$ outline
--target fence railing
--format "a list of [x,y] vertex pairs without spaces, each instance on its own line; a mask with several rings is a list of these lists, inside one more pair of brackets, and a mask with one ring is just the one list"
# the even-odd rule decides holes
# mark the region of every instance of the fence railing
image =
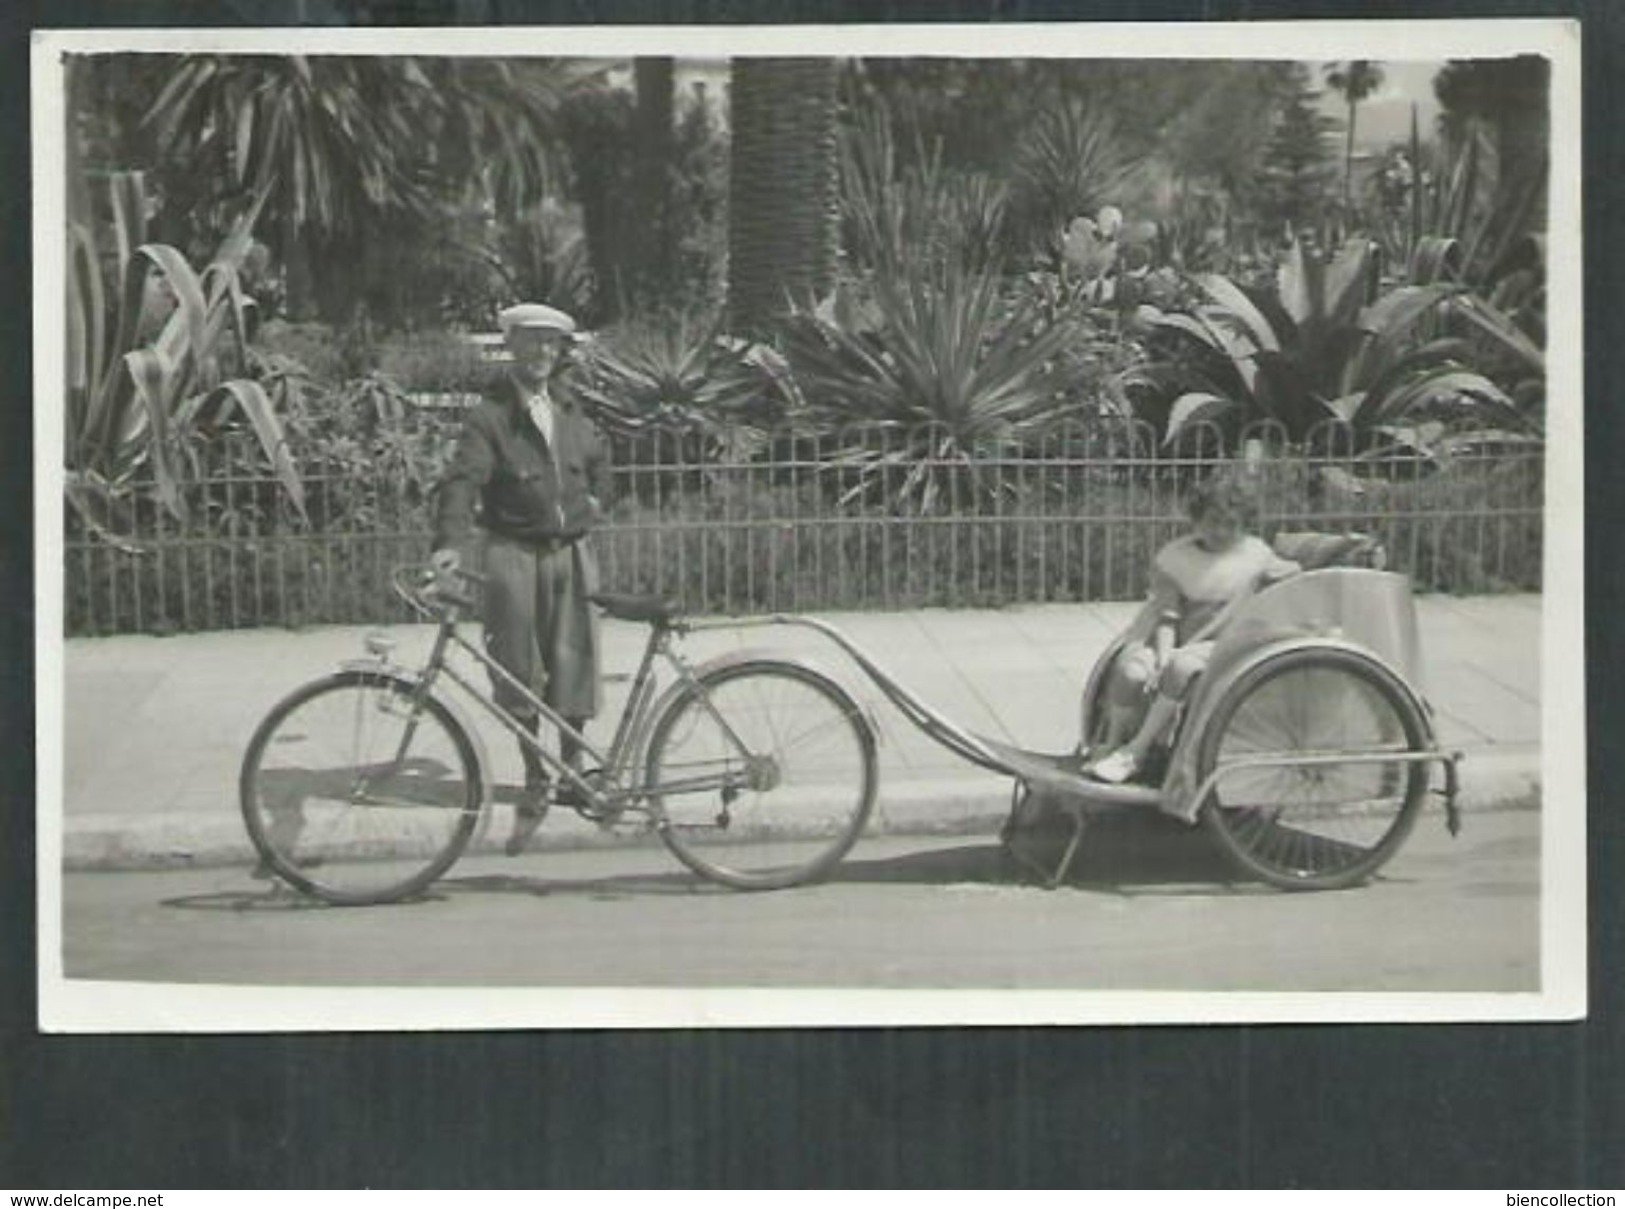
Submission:
[[[615,437],[609,521],[597,538],[606,587],[674,595],[696,612],[743,614],[773,610],[883,609],[1125,599],[1141,596],[1152,554],[1184,528],[1179,499],[1189,483],[1227,466],[1256,483],[1263,532],[1308,529],[1373,532],[1388,546],[1391,566],[1412,575],[1420,589],[1467,593],[1540,589],[1544,455],[1538,446],[1461,450],[1434,461],[1413,454],[1361,459],[1349,434],[1331,429],[1294,448],[1263,428],[1240,459],[1199,441],[1195,452],[1170,457],[1138,426],[1093,424],[1057,428],[1019,441],[962,451],[935,430],[856,430],[812,437],[654,432]],[[108,513],[107,528],[128,538],[125,549],[87,532],[70,513],[65,553],[67,631],[75,635],[387,621],[403,617],[387,586],[391,567],[427,556],[434,483],[446,444],[435,440],[405,457],[397,441],[386,456],[365,445],[296,451],[307,492],[301,515],[247,445],[226,440],[200,450],[184,522],[161,510],[151,491],[131,490]]]

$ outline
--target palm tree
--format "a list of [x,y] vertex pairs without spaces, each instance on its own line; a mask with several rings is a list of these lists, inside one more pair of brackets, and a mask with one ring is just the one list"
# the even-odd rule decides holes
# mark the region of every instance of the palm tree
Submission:
[[837,61],[833,59],[785,59],[741,58],[732,62],[731,141],[728,244],[729,253],[727,310],[730,329],[742,333],[761,330],[791,302],[826,293],[833,287],[838,252]]
[[268,223],[289,277],[289,309],[309,310],[320,284],[348,281],[367,232],[392,219],[424,219],[434,214],[448,183],[476,180],[511,212],[535,197],[548,177],[550,119],[571,75],[553,77],[547,64],[518,66],[498,60],[423,60],[405,57],[187,55],[146,115],[158,142],[178,158],[224,177],[226,194],[266,194]]
[[330,57],[188,55],[147,114],[159,143],[230,182],[223,192],[268,191],[268,214],[277,251],[288,270],[289,304],[296,311],[308,308],[313,293],[313,243],[358,230],[364,215],[391,210],[426,211],[430,197],[410,171],[405,152],[421,137],[415,117],[424,107],[432,86],[411,60]]
[[1353,153],[1358,105],[1382,87],[1385,78],[1381,65],[1375,61],[1361,60],[1350,60],[1327,65],[1325,71],[1328,85],[1344,97],[1348,112],[1346,139],[1343,208],[1346,214],[1351,209]]
[[513,60],[472,57],[418,59],[439,101],[421,116],[430,124],[417,141],[429,148],[432,173],[446,185],[470,187],[481,191],[503,217],[512,218],[543,200],[568,171],[568,156],[563,137],[561,111],[566,98],[610,72],[609,61],[556,58]]

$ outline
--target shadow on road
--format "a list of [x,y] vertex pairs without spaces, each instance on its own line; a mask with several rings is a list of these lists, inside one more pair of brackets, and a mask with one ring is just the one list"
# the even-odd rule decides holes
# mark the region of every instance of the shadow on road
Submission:
[[[416,896],[373,906],[386,907],[413,907],[445,902],[467,895],[504,894],[544,898],[559,895],[594,897],[608,901],[647,896],[708,892],[735,893],[700,881],[684,871],[655,874],[623,875],[573,880],[514,874],[476,875],[444,878]],[[322,910],[355,910],[367,907],[337,906],[273,882],[269,887],[178,896],[162,900],[160,905],[178,910],[228,912]]]
[[268,888],[245,889],[240,891],[224,890],[192,895],[182,895],[159,900],[159,906],[180,910],[206,912],[283,912],[321,909],[329,905],[277,884]]
[[[1101,819],[1091,825],[1064,884],[1069,887],[1097,889],[1129,894],[1211,887],[1214,892],[1232,893],[1252,886],[1232,886],[1234,871],[1204,836],[1168,819],[1132,817]],[[1043,879],[994,840],[952,847],[939,847],[898,856],[865,860],[859,855],[850,856],[828,879],[837,883],[955,884],[964,882],[1037,887]],[[1022,852],[1042,869],[1056,868],[1069,838],[1064,833],[1023,838]]]
[[[1232,869],[1202,833],[1161,818],[1129,816],[1097,821],[1090,828],[1065,885],[1129,896],[1164,893],[1275,893],[1265,887],[1236,882]],[[866,858],[862,841],[824,880],[832,885],[958,885],[970,883],[1039,889],[1042,879],[1015,859],[997,840],[989,838],[946,844],[940,839],[922,842],[917,850]],[[684,869],[570,878],[524,873],[486,873],[445,877],[419,896],[390,906],[426,905],[479,895],[570,896],[614,901],[650,897],[710,894],[748,898],[748,894],[709,883]],[[324,908],[329,905],[274,882],[260,882],[239,892],[221,891],[162,900],[165,907],[200,911],[292,911]],[[1065,835],[1026,839],[1023,851],[1041,866],[1053,867],[1064,849]],[[909,843],[907,837],[885,837],[892,850]]]
[[512,874],[492,874],[442,879],[431,891],[443,897],[453,897],[463,894],[523,894],[538,897],[569,895],[601,898],[607,901],[647,895],[687,895],[708,890],[727,893],[725,889],[701,882],[693,875],[683,871],[657,873],[625,874],[572,880]]

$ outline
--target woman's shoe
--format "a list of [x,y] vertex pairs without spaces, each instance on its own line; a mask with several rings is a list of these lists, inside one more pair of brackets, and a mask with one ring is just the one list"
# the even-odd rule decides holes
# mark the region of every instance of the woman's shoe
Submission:
[[1126,748],[1119,748],[1084,768],[1086,775],[1109,784],[1122,784],[1132,779],[1139,770],[1140,762],[1133,752]]

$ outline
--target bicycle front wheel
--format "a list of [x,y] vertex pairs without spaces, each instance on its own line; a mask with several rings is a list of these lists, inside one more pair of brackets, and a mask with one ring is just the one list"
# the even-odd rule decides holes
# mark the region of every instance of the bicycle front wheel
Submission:
[[804,883],[827,873],[857,841],[872,810],[878,779],[874,731],[858,705],[841,687],[823,675],[794,664],[756,661],[710,671],[660,715],[651,733],[646,766],[647,789],[664,842],[685,865],[706,878],[740,889],[777,889]]
[[273,708],[251,739],[240,776],[240,802],[250,839],[268,867],[293,887],[339,905],[361,905],[396,901],[418,893],[448,869],[466,847],[478,820],[483,794],[481,773],[473,746],[462,726],[441,703],[418,692],[412,682],[380,670],[344,671],[300,688]]

